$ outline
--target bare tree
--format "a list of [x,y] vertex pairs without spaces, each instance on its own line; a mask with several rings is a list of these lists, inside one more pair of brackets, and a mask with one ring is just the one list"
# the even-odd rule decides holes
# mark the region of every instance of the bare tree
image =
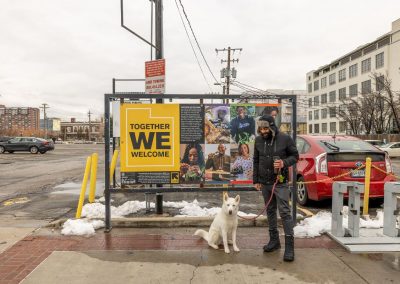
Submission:
[[342,101],[342,103],[339,107],[338,111],[337,116],[346,122],[346,123],[350,128],[351,132],[356,135],[360,133],[362,129],[362,125],[360,124],[361,116],[361,112],[359,103],[356,100],[352,99],[347,99]]

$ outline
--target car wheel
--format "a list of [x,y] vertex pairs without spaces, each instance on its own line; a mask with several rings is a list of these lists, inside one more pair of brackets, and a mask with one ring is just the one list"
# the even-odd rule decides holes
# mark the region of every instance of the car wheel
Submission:
[[9,150],[9,151],[7,152],[11,154],[15,152],[13,150]]
[[32,146],[30,149],[30,153],[35,154],[37,154],[39,150],[36,146]]
[[4,146],[0,146],[0,154],[3,154],[5,151],[5,147]]
[[304,206],[305,204],[306,206],[309,201],[308,194],[306,186],[303,182],[304,182],[304,178],[300,176],[297,181],[298,181],[297,186],[297,200],[299,204]]

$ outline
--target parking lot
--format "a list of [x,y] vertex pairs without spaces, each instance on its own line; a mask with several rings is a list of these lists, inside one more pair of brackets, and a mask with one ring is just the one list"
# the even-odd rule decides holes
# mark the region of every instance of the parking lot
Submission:
[[[56,191],[55,186],[71,182],[79,184],[82,180],[86,158],[93,153],[99,153],[98,172],[98,181],[104,182],[104,144],[56,144],[55,150],[44,154],[17,153],[0,155],[0,213],[3,217],[10,216],[29,219],[50,220],[59,218],[63,216],[70,217],[74,216],[75,209],[77,205],[78,198],[77,193],[56,195],[50,193]],[[168,193],[164,195],[164,201],[192,201],[196,199],[210,207],[218,207],[221,203],[221,192],[209,193],[194,192],[192,193]],[[262,195],[257,192],[241,192],[241,210],[247,213],[258,213],[263,207]],[[144,193],[126,194],[113,194],[114,204],[120,204],[128,200],[144,200]],[[330,210],[331,203],[329,199],[321,202],[313,202],[307,209],[314,213],[323,210]],[[392,163],[395,173],[400,176],[400,160],[393,158]],[[371,212],[380,207],[381,202],[371,202]],[[176,214],[176,209],[168,208],[165,212],[172,215]],[[101,195],[102,189],[102,182],[97,190]]]

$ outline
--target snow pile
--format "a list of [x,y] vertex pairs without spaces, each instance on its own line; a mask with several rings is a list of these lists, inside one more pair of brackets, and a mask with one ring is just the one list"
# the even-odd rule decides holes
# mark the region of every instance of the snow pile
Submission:
[[[324,233],[331,230],[331,221],[332,215],[330,212],[320,211],[315,215],[300,222],[294,229],[295,236],[299,238],[310,238],[314,237],[319,236]],[[373,219],[363,220],[365,219],[360,218],[360,228],[374,229],[378,229],[383,227],[383,220],[384,214],[382,210],[377,210],[377,216]],[[348,226],[348,207],[344,206],[342,211],[343,215],[343,225],[346,229]]]
[[[128,201],[121,205],[117,207],[111,205],[111,217],[116,218],[123,217],[127,215],[136,213],[140,210],[146,208],[145,201],[138,201]],[[105,205],[100,203],[88,203],[83,206],[82,211],[82,217],[93,218],[105,218]],[[150,203],[150,207],[155,207],[154,203]]]
[[100,220],[95,220],[75,219],[69,219],[63,224],[63,228],[61,232],[61,234],[66,235],[84,235],[88,236],[93,235],[95,234],[95,230],[104,227],[105,225],[104,221]]
[[320,211],[315,215],[309,218],[307,218],[301,221],[300,224],[294,227],[294,231],[295,237],[304,238],[308,237],[310,238],[314,237],[319,236],[323,233],[329,231],[331,228],[331,212]]

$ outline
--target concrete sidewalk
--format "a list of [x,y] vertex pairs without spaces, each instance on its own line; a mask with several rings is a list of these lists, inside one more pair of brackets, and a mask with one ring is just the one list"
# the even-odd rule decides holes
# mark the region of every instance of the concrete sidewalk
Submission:
[[65,283],[237,283],[388,283],[400,283],[399,254],[374,254],[360,255],[350,254],[341,248],[327,236],[311,239],[296,239],[296,260],[292,263],[286,263],[282,261],[283,250],[268,254],[262,252],[262,246],[267,240],[267,227],[239,228],[238,245],[242,252],[227,254],[221,249],[217,251],[208,247],[204,241],[192,235],[196,228],[162,228],[130,229],[126,228],[114,229],[109,233],[98,232],[93,237],[71,237],[61,236],[57,230],[47,229],[37,230],[0,254],[0,283]]

